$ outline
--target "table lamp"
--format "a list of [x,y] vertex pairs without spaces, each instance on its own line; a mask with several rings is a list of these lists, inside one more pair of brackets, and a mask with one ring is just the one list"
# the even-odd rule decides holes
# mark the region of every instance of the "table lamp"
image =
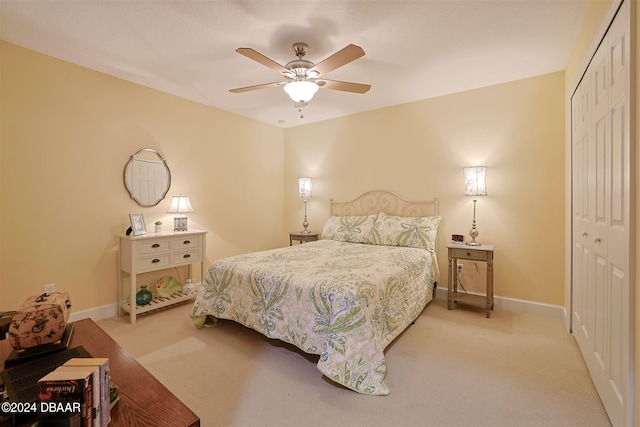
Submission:
[[478,235],[478,232],[476,226],[476,205],[478,196],[487,196],[486,185],[486,166],[464,167],[465,179],[465,196],[473,196],[474,208],[472,227],[469,233],[472,239],[471,241],[467,242],[467,245],[474,246],[478,246],[482,245],[475,240]]
[[299,177],[298,180],[298,197],[304,199],[304,217],[303,226],[304,228],[303,233],[308,233],[307,226],[308,228],[307,213],[307,200],[312,198],[312,191],[311,178],[307,177]]
[[187,231],[187,216],[183,214],[187,213],[194,212],[189,200],[188,196],[182,195],[173,196],[170,207],[167,211],[167,213],[173,213],[178,214],[174,218],[174,231]]

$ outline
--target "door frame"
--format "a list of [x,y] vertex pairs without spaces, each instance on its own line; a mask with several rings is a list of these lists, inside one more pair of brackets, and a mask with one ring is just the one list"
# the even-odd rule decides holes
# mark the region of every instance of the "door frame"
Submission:
[[[590,44],[574,79],[566,94],[566,141],[565,145],[566,153],[566,165],[568,173],[566,175],[566,187],[565,210],[566,214],[565,257],[567,267],[565,278],[565,306],[563,312],[563,320],[567,331],[572,332],[572,316],[573,288],[572,280],[573,274],[572,262],[573,258],[573,189],[572,185],[573,177],[573,156],[572,149],[573,133],[571,99],[583,78],[597,50],[614,19],[619,8],[624,0],[612,0],[609,8]],[[632,51],[632,64],[635,59]],[[632,113],[631,122],[634,118]],[[635,135],[630,135],[633,139]]]
[[[636,356],[637,341],[636,314],[636,245],[637,200],[636,193],[637,156],[636,152],[637,134],[637,95],[637,72],[636,68],[637,60],[636,10],[637,0],[628,0],[629,4],[630,34],[631,51],[630,60],[630,96],[629,100],[630,112],[629,128],[630,148],[630,180],[629,184],[630,200],[630,222],[629,285],[630,300],[629,315],[629,326],[630,388],[628,421],[633,422],[637,417],[637,400],[634,393],[637,391]],[[567,169],[566,180],[567,197],[565,198],[566,226],[565,262],[568,267],[566,272],[565,283],[565,304],[563,318],[566,329],[572,333],[573,321],[573,209],[574,196],[572,183],[573,179],[573,136],[572,107],[571,100],[584,76],[589,66],[624,0],[612,0],[608,10],[594,36],[572,83],[568,88],[566,96],[566,165]]]

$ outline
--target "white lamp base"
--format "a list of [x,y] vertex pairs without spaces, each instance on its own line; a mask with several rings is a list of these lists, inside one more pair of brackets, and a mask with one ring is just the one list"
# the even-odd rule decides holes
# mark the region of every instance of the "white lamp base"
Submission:
[[473,216],[472,227],[469,233],[469,234],[472,239],[472,240],[466,243],[467,245],[472,246],[481,246],[481,243],[477,242],[475,240],[479,233],[476,227],[476,205],[477,199],[474,199],[474,212]]
[[308,225],[307,216],[307,201],[305,198],[304,203],[304,214],[303,229],[302,233],[304,234],[308,234],[310,232],[307,230],[309,223]]
[[174,231],[187,231],[187,218],[186,216],[184,217],[174,217]]

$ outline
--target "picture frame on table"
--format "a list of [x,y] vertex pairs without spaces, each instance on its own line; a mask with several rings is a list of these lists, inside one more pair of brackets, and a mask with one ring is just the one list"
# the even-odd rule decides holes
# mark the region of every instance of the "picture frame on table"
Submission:
[[130,213],[129,215],[130,219],[132,232],[134,236],[142,235],[146,234],[146,225],[144,219],[143,214],[137,213],[134,214]]

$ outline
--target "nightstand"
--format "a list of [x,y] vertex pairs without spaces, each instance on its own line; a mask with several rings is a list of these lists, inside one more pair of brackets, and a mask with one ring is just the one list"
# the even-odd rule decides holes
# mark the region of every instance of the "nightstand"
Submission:
[[[494,304],[493,285],[493,261],[494,245],[483,244],[478,246],[473,246],[462,244],[451,244],[447,246],[448,250],[448,266],[449,270],[448,285],[448,309],[451,310],[454,303],[485,307],[486,313],[488,319]],[[457,259],[485,262],[487,266],[486,275],[486,295],[469,294],[464,292],[458,292],[457,285]]]
[[304,242],[317,241],[319,236],[319,232],[308,232],[306,233],[301,231],[299,232],[291,232],[289,233],[290,239],[290,246],[292,246],[292,242],[294,241],[298,241],[302,244]]

